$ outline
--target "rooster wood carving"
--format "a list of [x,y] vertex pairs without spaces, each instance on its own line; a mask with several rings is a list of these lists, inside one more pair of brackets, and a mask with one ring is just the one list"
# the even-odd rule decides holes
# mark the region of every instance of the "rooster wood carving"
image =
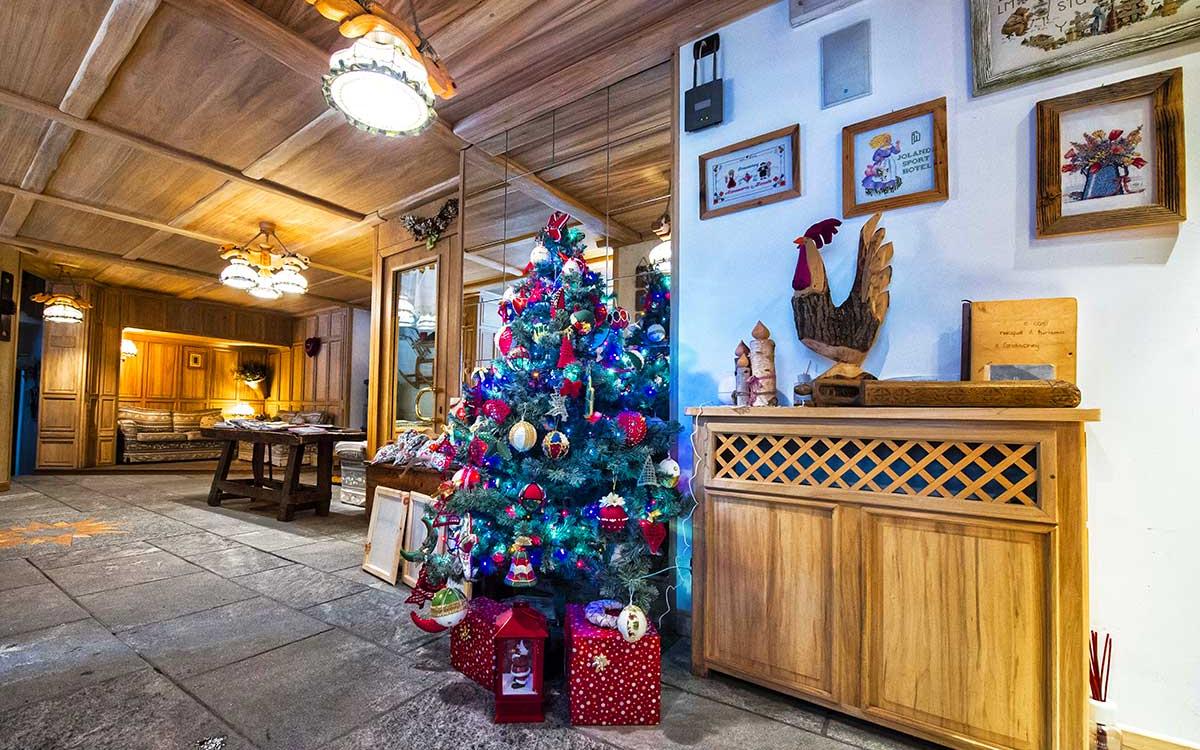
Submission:
[[832,218],[816,223],[795,240],[799,253],[793,284],[793,309],[797,333],[802,343],[817,353],[834,361],[834,365],[819,377],[874,378],[860,367],[874,342],[888,310],[893,248],[891,243],[885,243],[885,230],[878,226],[882,214],[876,214],[861,228],[856,275],[848,297],[838,306],[833,305],[824,263],[818,250],[830,243],[842,222]]

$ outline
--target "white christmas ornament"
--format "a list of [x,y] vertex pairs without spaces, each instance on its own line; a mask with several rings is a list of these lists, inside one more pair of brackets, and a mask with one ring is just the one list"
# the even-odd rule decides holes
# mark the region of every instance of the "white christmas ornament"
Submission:
[[656,467],[656,472],[662,485],[669,488],[676,487],[680,479],[681,471],[681,467],[674,459],[666,458],[658,463]]
[[535,245],[530,254],[530,263],[536,265],[544,262],[548,260],[550,256],[549,250],[544,246],[539,243]]
[[562,266],[562,275],[567,276],[577,276],[581,274],[582,270],[580,263],[576,259],[572,258],[564,262]]
[[623,608],[617,619],[617,628],[626,642],[632,643],[641,639],[648,630],[648,621],[645,613],[638,605],[631,604]]

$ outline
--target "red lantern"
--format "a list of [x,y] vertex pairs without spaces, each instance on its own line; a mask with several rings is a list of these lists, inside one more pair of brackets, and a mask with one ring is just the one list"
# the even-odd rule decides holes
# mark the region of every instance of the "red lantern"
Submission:
[[497,629],[493,637],[496,669],[494,686],[496,723],[543,722],[544,718],[543,670],[545,642],[549,636],[545,616],[525,602],[515,602],[509,610],[499,615],[496,620]]

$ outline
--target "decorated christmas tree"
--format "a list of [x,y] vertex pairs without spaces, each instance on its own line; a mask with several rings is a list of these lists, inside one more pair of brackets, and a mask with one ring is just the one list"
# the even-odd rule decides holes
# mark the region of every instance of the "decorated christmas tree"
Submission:
[[666,455],[679,426],[658,417],[670,382],[665,326],[659,319],[670,299],[662,273],[648,288],[643,314],[630,334],[631,315],[610,296],[605,278],[586,266],[582,231],[565,227],[569,217],[558,212],[540,234],[525,275],[506,290],[499,310],[503,324],[497,336],[498,354],[491,366],[474,371],[450,417],[448,441],[460,469],[424,520],[432,533],[424,547],[405,556],[423,564],[419,586],[410,600],[418,604],[437,593],[443,605],[461,581],[500,576],[514,589],[538,585],[578,602],[603,596],[648,607],[659,593],[651,575],[668,567],[663,548],[669,520],[680,512],[679,466]]
[[647,407],[651,415],[665,419],[669,414],[670,348],[670,276],[653,263],[647,262],[637,266],[637,299],[638,311],[634,322],[627,331],[625,336],[626,346],[640,352],[645,359],[642,369],[644,394],[647,399]]

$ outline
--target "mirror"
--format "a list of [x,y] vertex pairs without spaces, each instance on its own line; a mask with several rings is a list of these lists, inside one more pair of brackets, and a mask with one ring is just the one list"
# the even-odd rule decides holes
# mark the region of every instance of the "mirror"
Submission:
[[396,430],[428,427],[433,422],[436,405],[438,298],[438,262],[433,262],[396,271],[393,286],[395,296],[392,301],[395,312],[395,389],[394,417]]

